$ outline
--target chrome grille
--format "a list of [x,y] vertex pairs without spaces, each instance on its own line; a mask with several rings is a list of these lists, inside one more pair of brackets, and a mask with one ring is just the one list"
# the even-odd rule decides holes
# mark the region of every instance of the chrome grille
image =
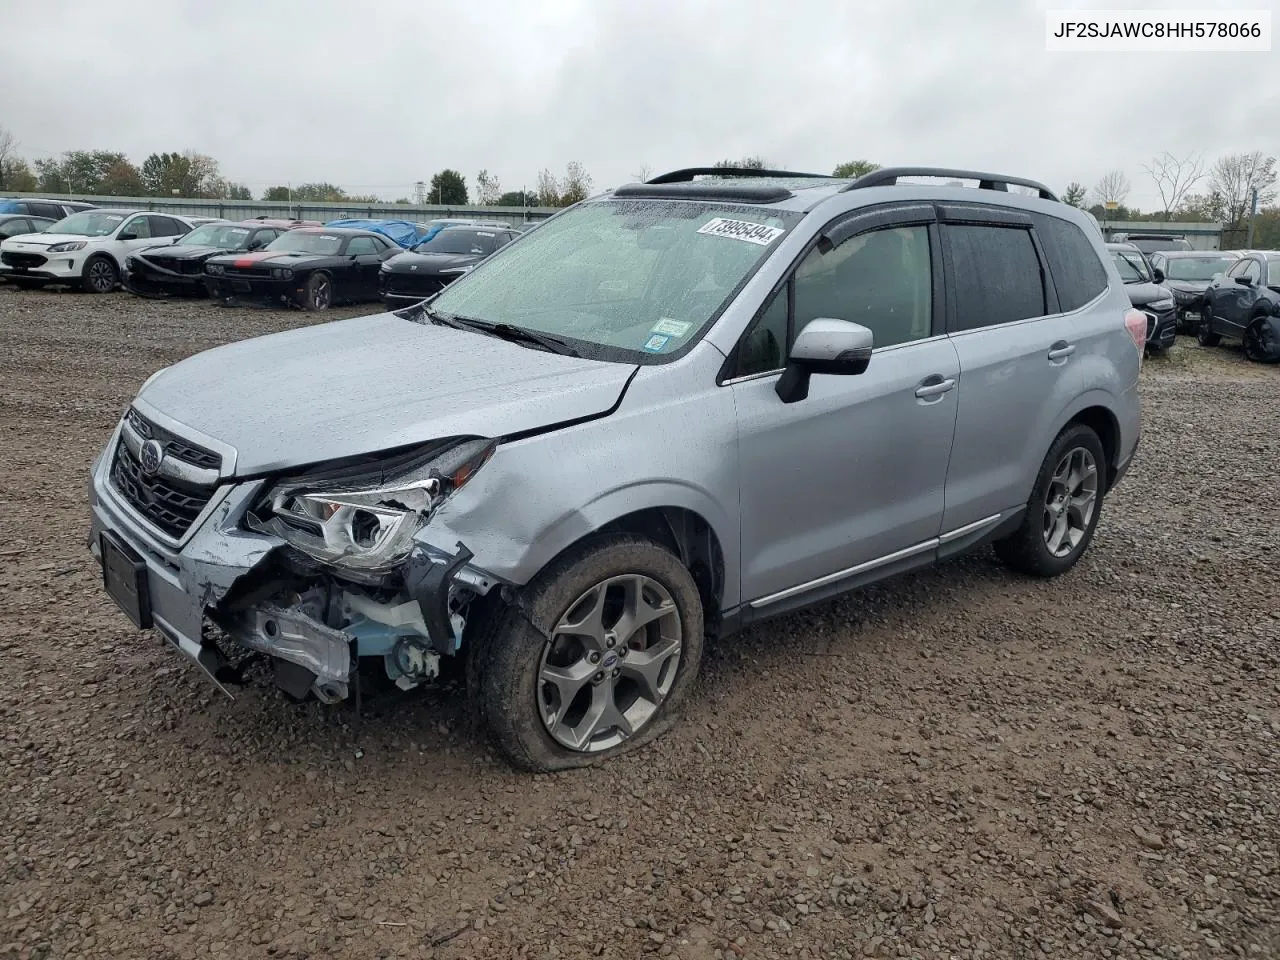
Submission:
[[[208,504],[217,488],[217,479],[222,460],[219,454],[183,439],[153,423],[130,407],[113,458],[110,475],[111,485],[135,511],[162,532],[176,539],[185,535]],[[143,469],[137,453],[140,443],[155,441],[164,448],[160,471],[148,475]]]
[[135,409],[130,408],[126,415],[126,419],[135,432],[144,439],[156,439],[164,448],[166,455],[204,469],[220,470],[222,464],[220,455],[205,448],[184,440],[145,419]]

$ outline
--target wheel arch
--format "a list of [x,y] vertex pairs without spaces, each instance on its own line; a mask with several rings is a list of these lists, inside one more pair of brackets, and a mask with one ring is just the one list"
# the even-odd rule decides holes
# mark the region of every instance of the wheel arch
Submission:
[[1108,491],[1114,483],[1118,472],[1121,437],[1119,421],[1111,408],[1095,403],[1076,411],[1062,426],[1054,438],[1064,430],[1076,424],[1087,426],[1096,433],[1103,447],[1107,467],[1106,488]]

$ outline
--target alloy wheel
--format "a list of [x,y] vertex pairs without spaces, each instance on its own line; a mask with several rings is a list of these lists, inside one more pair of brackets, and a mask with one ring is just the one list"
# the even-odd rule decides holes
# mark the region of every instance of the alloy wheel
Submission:
[[89,283],[96,292],[104,293],[109,292],[114,288],[116,280],[114,268],[106,260],[95,260],[89,267],[88,279]]
[[597,752],[618,745],[636,734],[652,720],[673,687],[681,660],[683,629],[680,615],[670,591],[655,579],[638,573],[604,579],[583,593],[564,613],[544,646],[538,674],[536,695],[540,716],[548,733],[558,744],[577,752]]
[[1061,458],[1047,486],[1043,508],[1043,537],[1049,553],[1058,558],[1069,556],[1080,544],[1088,532],[1097,503],[1098,481],[1098,469],[1093,454],[1083,447],[1074,447]]
[[313,294],[313,306],[318,310],[326,309],[330,306],[331,292],[330,283],[328,279],[322,277],[316,285]]

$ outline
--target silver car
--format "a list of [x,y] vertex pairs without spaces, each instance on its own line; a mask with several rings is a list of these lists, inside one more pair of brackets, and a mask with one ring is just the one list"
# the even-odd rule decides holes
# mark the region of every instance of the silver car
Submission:
[[[1054,577],[1076,564],[1094,537],[1107,493],[1128,468],[1140,435],[1138,385],[1145,331],[1090,219],[1029,180],[964,171],[898,167],[850,181],[805,174],[696,168],[621,187],[561,212],[425,302],[400,311],[297,329],[207,351],[154,374],[144,385],[92,468],[92,549],[103,565],[105,588],[140,628],[154,628],[225,690],[245,652],[265,656],[286,693],[334,702],[351,697],[370,666],[407,690],[435,678],[443,658],[466,655],[468,685],[495,740],[515,764],[541,771],[584,765],[646,742],[671,725],[694,683],[705,639],[987,543],[1016,571]],[[921,176],[975,181],[978,188],[904,182]]]

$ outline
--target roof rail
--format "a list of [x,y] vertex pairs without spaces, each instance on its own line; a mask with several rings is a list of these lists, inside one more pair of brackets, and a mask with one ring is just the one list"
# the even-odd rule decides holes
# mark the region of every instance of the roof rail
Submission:
[[691,182],[698,176],[753,177],[823,178],[830,179],[827,174],[738,167],[690,167],[663,174],[644,181],[649,184],[661,184]]
[[1044,184],[1024,178],[960,169],[925,167],[891,167],[880,169],[864,175],[845,187],[844,191],[874,186],[895,185],[900,178],[921,176],[975,180],[979,181],[979,189],[1007,192],[1009,185],[1018,185],[1035,189],[1041,199],[1059,201],[1058,197]]

